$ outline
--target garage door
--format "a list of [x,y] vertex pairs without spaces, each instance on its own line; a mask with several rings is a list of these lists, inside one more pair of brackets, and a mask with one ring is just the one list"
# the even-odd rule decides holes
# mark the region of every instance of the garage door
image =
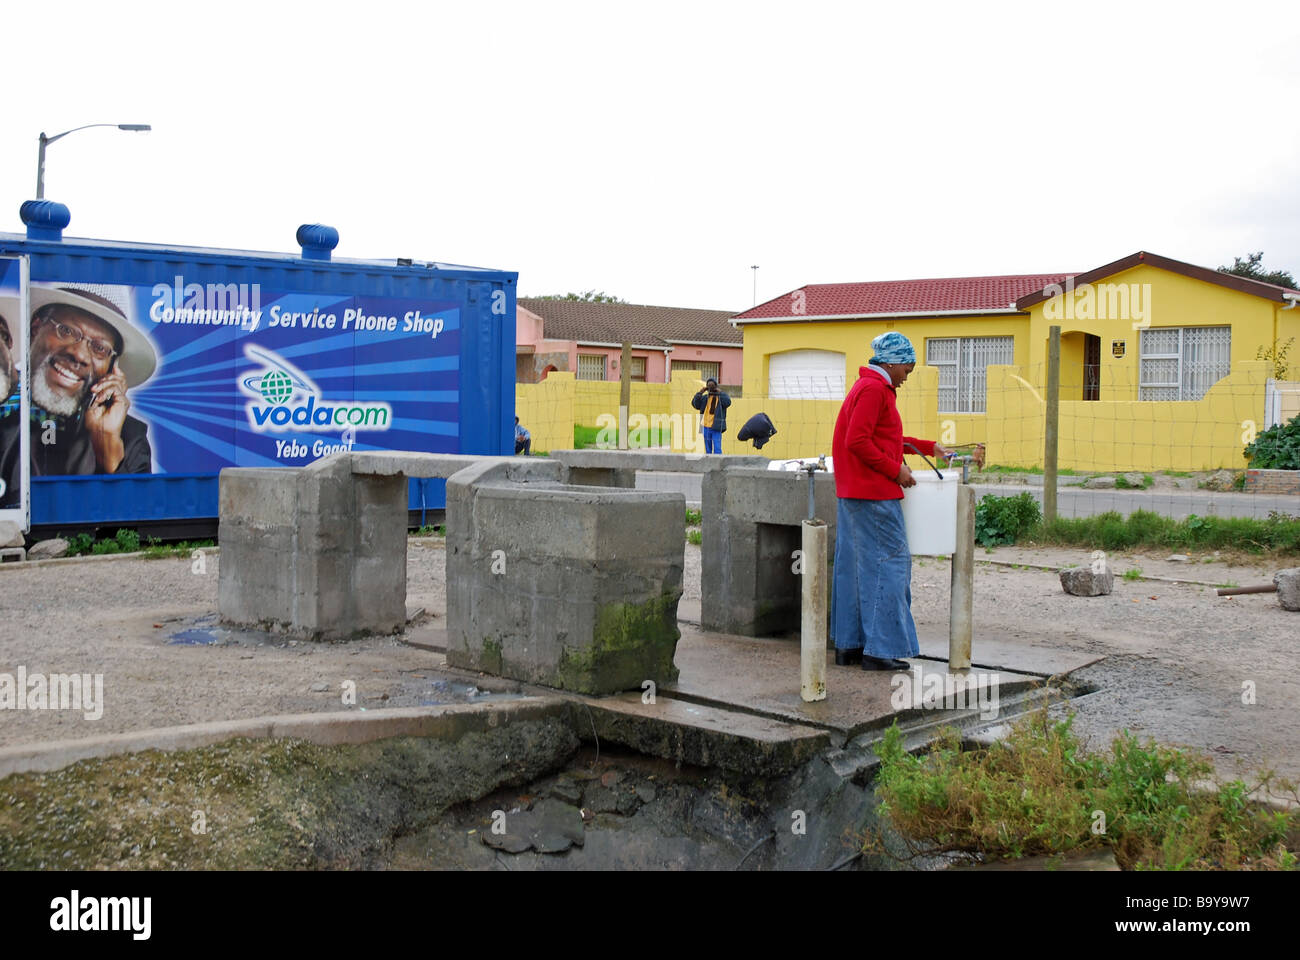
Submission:
[[797,350],[770,355],[768,396],[775,398],[828,399],[841,400],[845,397],[845,354],[836,352],[819,350]]

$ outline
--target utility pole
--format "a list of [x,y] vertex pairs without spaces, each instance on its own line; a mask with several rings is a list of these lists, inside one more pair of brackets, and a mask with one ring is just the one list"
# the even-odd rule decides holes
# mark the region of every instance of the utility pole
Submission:
[[756,306],[756,283],[757,271],[760,267],[757,265],[751,265],[751,269],[753,272],[753,299],[752,306]]
[[1059,425],[1060,360],[1061,326],[1050,326],[1046,391],[1043,514],[1045,524],[1053,522],[1057,516],[1058,437]]

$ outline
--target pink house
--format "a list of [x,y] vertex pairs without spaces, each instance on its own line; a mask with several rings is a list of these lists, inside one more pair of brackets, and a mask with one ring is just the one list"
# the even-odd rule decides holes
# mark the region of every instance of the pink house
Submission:
[[552,370],[573,371],[579,380],[620,380],[621,343],[629,340],[632,345],[632,381],[652,383],[668,383],[673,370],[698,370],[701,379],[714,376],[722,386],[739,394],[742,381],[742,333],[730,324],[735,312],[638,305],[518,298],[516,318],[516,382],[536,383]]

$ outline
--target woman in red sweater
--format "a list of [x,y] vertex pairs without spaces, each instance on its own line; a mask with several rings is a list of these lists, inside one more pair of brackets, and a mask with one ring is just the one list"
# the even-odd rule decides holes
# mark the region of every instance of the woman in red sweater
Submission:
[[911,665],[897,658],[918,656],[920,651],[910,607],[911,557],[900,507],[904,488],[916,484],[903,458],[903,443],[910,443],[926,455],[951,456],[949,451],[937,443],[904,436],[896,404],[896,392],[916,366],[915,350],[907,338],[894,330],[872,340],[873,356],[847,395],[837,419],[833,442],[834,472],[838,502],[830,629],[839,666],[860,662],[865,670],[907,670]]

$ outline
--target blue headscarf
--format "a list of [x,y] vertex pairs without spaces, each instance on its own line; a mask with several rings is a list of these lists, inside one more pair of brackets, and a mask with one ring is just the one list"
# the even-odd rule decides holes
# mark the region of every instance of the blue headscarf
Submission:
[[875,337],[871,343],[874,353],[871,361],[877,363],[904,364],[916,362],[916,355],[912,344],[907,337],[896,331],[890,331]]

